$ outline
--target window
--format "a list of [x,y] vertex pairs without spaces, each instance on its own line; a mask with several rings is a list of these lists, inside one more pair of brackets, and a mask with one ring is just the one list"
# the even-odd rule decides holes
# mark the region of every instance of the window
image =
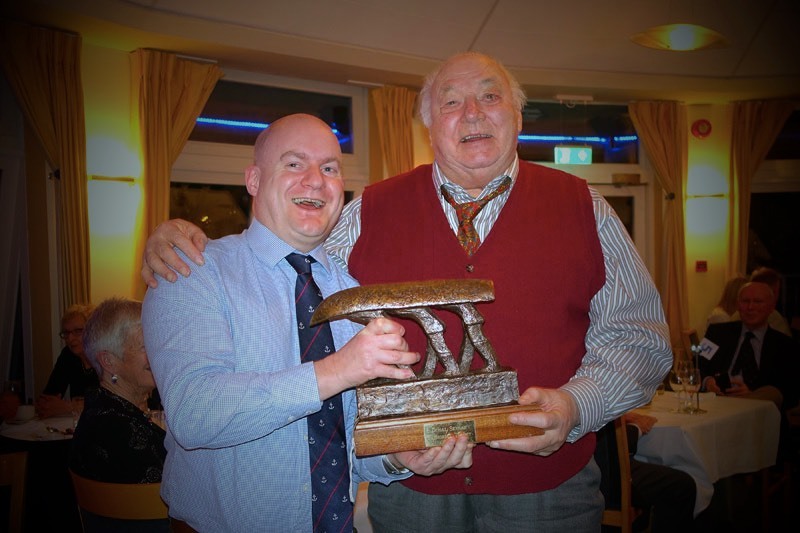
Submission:
[[529,101],[523,111],[523,126],[518,147],[520,158],[531,161],[546,162],[554,162],[554,148],[560,145],[585,146],[592,147],[592,163],[613,163],[634,164],[638,163],[638,139],[627,109],[627,105],[587,104],[582,103],[568,104]]
[[284,115],[295,113],[306,113],[319,117],[330,125],[339,139],[343,153],[353,153],[351,97],[231,81],[220,80],[216,85],[206,104],[196,125],[190,136],[189,140],[252,146],[258,134],[270,123]]
[[291,113],[304,112],[318,116],[337,127],[343,153],[342,161],[346,189],[360,194],[369,181],[368,101],[366,88],[361,87],[289,78],[259,73],[225,69],[225,79],[218,83],[201,116],[254,123],[251,128],[231,128],[222,123],[210,126],[205,121],[196,127],[172,168],[171,181],[199,185],[244,185],[243,171],[252,161],[254,139],[267,123]]
[[789,117],[783,127],[770,150],[766,156],[766,160],[795,160],[800,159],[800,110],[795,110]]
[[200,227],[210,238],[215,239],[230,234],[240,233],[249,226],[251,206],[251,198],[244,186],[179,183],[172,183],[170,194],[170,218],[181,218],[192,222]]
[[[250,225],[252,200],[244,185],[229,185],[173,182],[171,186],[170,197],[170,218],[182,218],[195,224],[201,228],[209,238],[216,239],[227,235],[240,233]],[[353,199],[354,193],[348,190],[344,192],[345,203]]]
[[780,271],[784,279],[778,301],[778,309],[789,320],[800,315],[800,250],[797,245],[800,240],[800,218],[796,217],[800,209],[800,192],[751,193],[747,273],[759,266],[768,266]]

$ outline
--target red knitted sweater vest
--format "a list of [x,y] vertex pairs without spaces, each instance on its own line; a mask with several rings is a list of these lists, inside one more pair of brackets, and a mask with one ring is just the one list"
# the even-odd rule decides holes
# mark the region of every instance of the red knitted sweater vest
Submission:
[[[424,165],[408,173],[368,187],[362,197],[362,232],[349,259],[350,273],[363,284],[436,279],[492,279],[495,286],[495,301],[476,306],[485,319],[484,330],[502,365],[517,370],[521,392],[532,386],[555,388],[566,383],[580,365],[585,350],[584,341],[589,322],[590,299],[602,287],[605,278],[603,261],[589,190],[582,179],[545,167],[520,161],[520,173],[509,198],[493,228],[472,258],[465,254],[446,219],[433,186],[431,165]],[[473,466],[466,470],[452,470],[433,477],[415,476],[403,482],[410,488],[428,494],[519,494],[552,489],[582,470],[593,453],[595,440],[593,432],[572,444],[566,444],[549,458],[496,450],[480,445],[473,452]],[[458,353],[462,332],[457,316],[443,311],[438,315],[447,323],[446,340],[453,353]],[[406,322],[406,337],[412,349],[425,354],[425,335],[415,323]],[[476,355],[474,366],[482,366],[483,361]]]

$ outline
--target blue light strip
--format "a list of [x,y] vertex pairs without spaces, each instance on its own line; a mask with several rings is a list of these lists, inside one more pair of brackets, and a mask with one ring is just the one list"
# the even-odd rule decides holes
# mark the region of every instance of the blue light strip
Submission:
[[[604,144],[609,144],[609,137],[589,136],[542,135],[520,134],[518,137],[519,142],[567,143],[572,142]],[[262,130],[268,127],[270,123],[233,120],[204,117],[197,117],[197,123],[225,126],[235,128],[253,129]],[[616,143],[633,142],[639,141],[637,135],[629,135],[627,136],[615,136],[611,138]],[[341,132],[336,128],[332,127],[331,129],[337,137],[341,138]]]
[[[568,143],[572,142],[585,143],[608,144],[610,141],[608,137],[590,136],[576,136],[554,135],[542,135],[520,134],[518,138],[520,142],[533,142],[556,143]],[[615,136],[610,139],[615,143],[626,142],[633,142],[638,141],[637,135],[630,135],[628,136]]]
[[254,129],[262,130],[268,127],[269,123],[247,121],[243,121],[220,119],[205,117],[198,117],[196,121],[197,123],[219,125],[237,128]]
[[[244,121],[203,117],[197,117],[196,122],[200,124],[205,124],[243,129],[254,129],[260,131],[269,127],[270,123],[248,121]],[[350,136],[343,136],[339,129],[331,126],[331,131],[335,134],[341,145],[350,141]]]

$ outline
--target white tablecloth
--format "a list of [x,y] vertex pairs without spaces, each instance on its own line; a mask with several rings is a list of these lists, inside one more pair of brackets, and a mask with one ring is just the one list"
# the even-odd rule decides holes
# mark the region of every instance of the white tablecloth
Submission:
[[708,411],[704,414],[681,414],[669,412],[677,407],[677,396],[673,393],[668,392],[655,397],[651,406],[636,410],[641,413],[656,417],[658,421],[653,429],[639,439],[636,458],[642,461],[670,466],[692,475],[697,485],[695,516],[710,504],[714,489],[712,484],[720,479],[738,473],[755,472],[775,464],[777,455],[780,420],[780,413],[772,402],[761,400],[725,397],[701,393],[700,407]]
[[[66,432],[73,429],[73,420],[71,416],[69,417],[55,417],[42,420],[35,418],[20,424],[13,424],[3,423],[0,427],[0,435],[9,438],[28,441],[43,441],[72,439],[72,434]],[[48,427],[58,431],[48,431]]]

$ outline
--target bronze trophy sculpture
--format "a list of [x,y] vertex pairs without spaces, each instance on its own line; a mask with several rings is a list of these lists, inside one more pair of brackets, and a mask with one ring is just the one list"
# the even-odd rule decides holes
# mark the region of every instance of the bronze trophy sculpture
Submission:
[[[518,404],[519,390],[515,369],[501,367],[493,348],[482,330],[483,319],[474,304],[494,300],[494,288],[491,280],[431,280],[427,281],[369,285],[344,290],[330,296],[321,303],[312,316],[311,326],[324,321],[346,318],[364,325],[376,317],[385,316],[410,319],[424,330],[427,340],[427,349],[422,372],[410,380],[398,381],[385,379],[373,380],[357,388],[358,417],[354,432],[356,455],[362,456],[425,448],[440,445],[449,434],[466,433],[474,443],[542,434],[542,430],[533,427],[510,424],[507,416],[513,412],[539,410],[536,406]],[[439,309],[454,313],[462,320],[463,336],[458,360],[445,343],[443,323],[429,308]],[[476,351],[486,364],[480,369],[471,369]],[[443,372],[436,374],[437,362],[442,364]]]

